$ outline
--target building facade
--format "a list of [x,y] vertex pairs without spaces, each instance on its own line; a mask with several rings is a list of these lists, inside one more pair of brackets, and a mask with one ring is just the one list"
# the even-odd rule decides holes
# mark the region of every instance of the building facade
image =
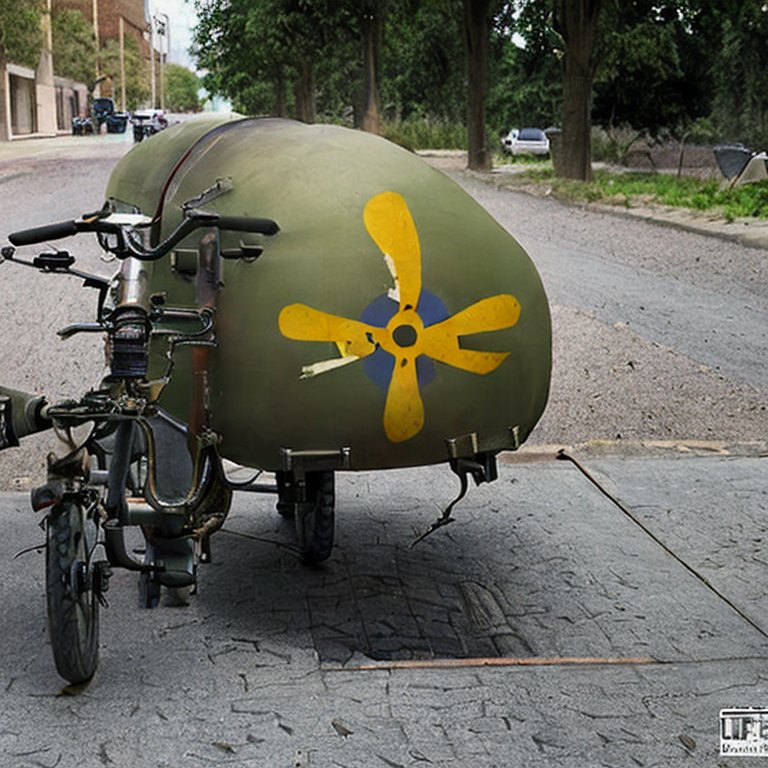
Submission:
[[[120,40],[125,36],[131,36],[136,41],[144,59],[150,60],[150,43],[147,31],[149,15],[146,0],[46,0],[47,11],[42,18],[44,41],[39,63],[36,69],[20,66],[12,62],[0,67],[0,141],[33,136],[45,136],[71,130],[71,118],[88,110],[88,84],[74,82],[56,76],[52,52],[51,13],[65,9],[79,10],[88,23],[92,24],[100,45],[111,39]],[[103,95],[112,95],[112,83],[107,79],[102,86]],[[94,71],[94,82],[98,74]]]
[[68,9],[79,10],[87,21],[92,25],[101,44],[110,39],[119,39],[122,25],[123,34],[131,36],[138,44],[143,57],[149,60],[149,43],[145,33],[148,29],[149,10],[147,0],[52,0],[52,10]]

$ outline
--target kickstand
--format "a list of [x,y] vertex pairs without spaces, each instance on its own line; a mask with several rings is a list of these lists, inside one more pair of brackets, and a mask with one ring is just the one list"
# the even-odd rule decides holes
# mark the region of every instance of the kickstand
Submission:
[[494,456],[483,456],[486,460],[485,464],[469,459],[455,459],[450,462],[451,469],[460,479],[460,489],[458,495],[445,509],[440,517],[432,523],[430,527],[411,543],[411,549],[439,528],[455,521],[451,516],[451,512],[457,503],[463,499],[468,490],[468,475],[472,475],[476,485],[496,478],[496,470],[495,461],[488,462],[488,458],[495,460]]

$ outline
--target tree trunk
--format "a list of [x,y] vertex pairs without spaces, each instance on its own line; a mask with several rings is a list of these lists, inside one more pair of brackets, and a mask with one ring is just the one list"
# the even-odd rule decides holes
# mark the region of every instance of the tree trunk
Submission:
[[491,155],[485,141],[486,101],[488,82],[488,64],[490,41],[489,0],[463,0],[463,26],[468,86],[467,111],[468,151],[468,169],[486,171],[492,167]]
[[589,182],[592,178],[591,155],[591,122],[592,88],[595,66],[593,51],[601,0],[554,0],[554,26],[562,37],[565,45],[565,53],[563,63],[563,113],[561,158],[556,172],[559,176]]
[[380,15],[373,11],[364,14],[362,22],[363,70],[363,99],[364,109],[361,124],[362,130],[379,135],[381,130],[380,121],[378,81],[379,58],[381,43],[381,28],[382,24]]
[[314,70],[313,63],[305,59],[299,62],[299,71],[295,86],[295,107],[297,119],[306,123],[314,123],[316,116],[315,89],[314,88]]
[[562,151],[559,175],[567,178],[588,181],[592,181],[591,154],[591,98],[592,78],[579,71],[573,72],[574,67],[566,61],[563,83],[563,108]]

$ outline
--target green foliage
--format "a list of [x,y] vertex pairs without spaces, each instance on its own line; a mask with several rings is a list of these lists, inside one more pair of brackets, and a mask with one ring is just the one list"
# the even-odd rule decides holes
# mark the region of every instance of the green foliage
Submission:
[[41,24],[41,17],[45,4],[42,0],[0,0],[0,61],[11,62],[32,68],[38,65],[43,44],[43,38]]
[[723,188],[719,181],[680,177],[666,174],[647,174],[629,173],[615,174],[600,170],[595,172],[593,182],[587,183],[555,178],[551,170],[534,169],[512,178],[512,183],[546,183],[554,193],[567,199],[614,204],[630,207],[649,203],[709,212],[721,215],[729,221],[739,217],[751,217],[768,220],[768,181],[747,184],[730,189]]
[[382,134],[385,138],[410,150],[427,149],[466,149],[467,142],[466,129],[463,123],[439,118],[412,115],[405,119],[399,119],[384,122]]
[[200,109],[198,94],[200,83],[199,78],[190,70],[177,64],[167,63],[164,67],[164,91],[166,108],[173,112],[194,112]]
[[745,0],[732,8],[722,8],[719,15],[720,27],[718,65],[714,71],[716,92],[713,109],[713,119],[722,128],[723,138],[733,141],[739,140],[761,149],[768,147],[768,45],[768,5],[756,0]]
[[497,56],[493,63],[492,78],[488,101],[489,128],[493,135],[504,135],[513,127],[537,126],[543,128],[559,124],[562,101],[562,84],[558,64],[554,56],[542,57],[540,61],[534,64],[531,50],[520,48],[507,40],[496,38]]
[[52,29],[54,68],[57,75],[88,84],[94,81],[96,69],[96,46],[93,28],[79,10],[62,9],[52,13]]
[[[444,145],[457,139],[441,139],[444,127],[466,122],[466,72],[462,24],[463,0],[195,0],[199,21],[195,34],[196,55],[208,91],[228,97],[238,111],[254,114],[275,114],[358,125],[364,104],[362,34],[365,19],[375,16],[382,26],[378,73],[382,115],[389,134],[408,145],[422,145],[425,135]],[[596,50],[593,121],[606,129],[601,157],[619,160],[637,137],[669,137],[698,141],[742,140],[759,150],[768,147],[768,6],[760,0],[602,0]],[[564,40],[553,27],[553,0],[489,1],[493,19],[486,106],[489,146],[512,126],[535,125],[542,128],[562,124]]]
[[562,108],[562,76],[559,55],[562,42],[552,29],[551,2],[515,2],[518,13],[512,23],[507,26],[495,26],[492,44],[491,83],[488,101],[488,118],[491,131],[495,136],[505,134],[513,127],[537,126],[543,128],[560,124]]
[[697,87],[686,77],[682,42],[686,36],[681,16],[671,13],[671,7],[681,3],[665,3],[654,0],[636,0],[631,3],[607,3],[602,15],[599,42],[599,66],[596,74],[593,119],[610,130],[615,126],[628,126],[655,136],[663,129],[674,128],[689,122],[691,111],[696,108],[688,94]]
[[463,59],[464,54],[456,12],[449,2],[429,2],[417,3],[415,9],[403,4],[388,16],[383,43],[382,66],[382,100],[389,119],[398,118],[408,121],[414,115],[418,117],[427,114],[442,121],[463,121],[466,108]]
[[[126,36],[124,40],[124,55],[126,94],[126,100],[125,109],[134,110],[150,97],[150,89],[148,69],[141,55],[138,44],[132,37]],[[120,45],[118,39],[109,39],[102,47],[100,54],[100,69],[102,73],[112,78],[112,86],[114,97],[119,103],[121,91]]]
[[351,4],[335,3],[328,0],[194,0],[199,20],[194,37],[194,50],[199,66],[206,71],[204,85],[208,91],[228,97],[239,112],[287,115],[290,102],[294,114],[303,119],[314,119],[315,105],[315,69],[320,64],[338,63],[341,59],[333,53],[345,50],[352,23]]

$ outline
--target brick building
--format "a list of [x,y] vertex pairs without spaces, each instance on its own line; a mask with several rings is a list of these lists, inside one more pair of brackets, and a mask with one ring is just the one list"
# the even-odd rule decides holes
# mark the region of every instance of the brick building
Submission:
[[[104,45],[108,40],[133,39],[138,46],[138,50],[149,67],[150,57],[149,23],[150,15],[147,0],[50,0],[52,13],[67,9],[79,11],[87,22],[92,25],[98,37],[100,46]],[[120,109],[125,109],[125,92],[120,86],[121,79],[118,75],[116,83],[111,77],[96,85],[95,95],[114,97]]]
[[148,29],[149,10],[147,6],[147,0],[52,0],[52,11],[63,9],[70,9],[79,10],[87,21],[97,29],[100,42],[104,43],[108,39],[118,39],[120,35],[120,20],[122,17],[124,34],[133,37],[139,45],[141,53],[145,58],[149,59],[149,43],[145,35]]
[[[36,135],[52,135],[58,132],[70,130],[72,117],[88,108],[88,86],[84,83],[76,83],[56,76],[52,50],[50,13],[70,8],[80,11],[88,23],[94,26],[101,46],[109,39],[120,40],[121,36],[134,38],[148,66],[150,61],[149,12],[147,0],[45,0],[42,18],[44,41],[39,64],[35,69],[19,66],[9,61],[0,71],[0,141]],[[119,88],[117,93],[112,93],[113,83],[110,77],[101,84],[101,95],[114,96],[120,107],[123,100]]]

